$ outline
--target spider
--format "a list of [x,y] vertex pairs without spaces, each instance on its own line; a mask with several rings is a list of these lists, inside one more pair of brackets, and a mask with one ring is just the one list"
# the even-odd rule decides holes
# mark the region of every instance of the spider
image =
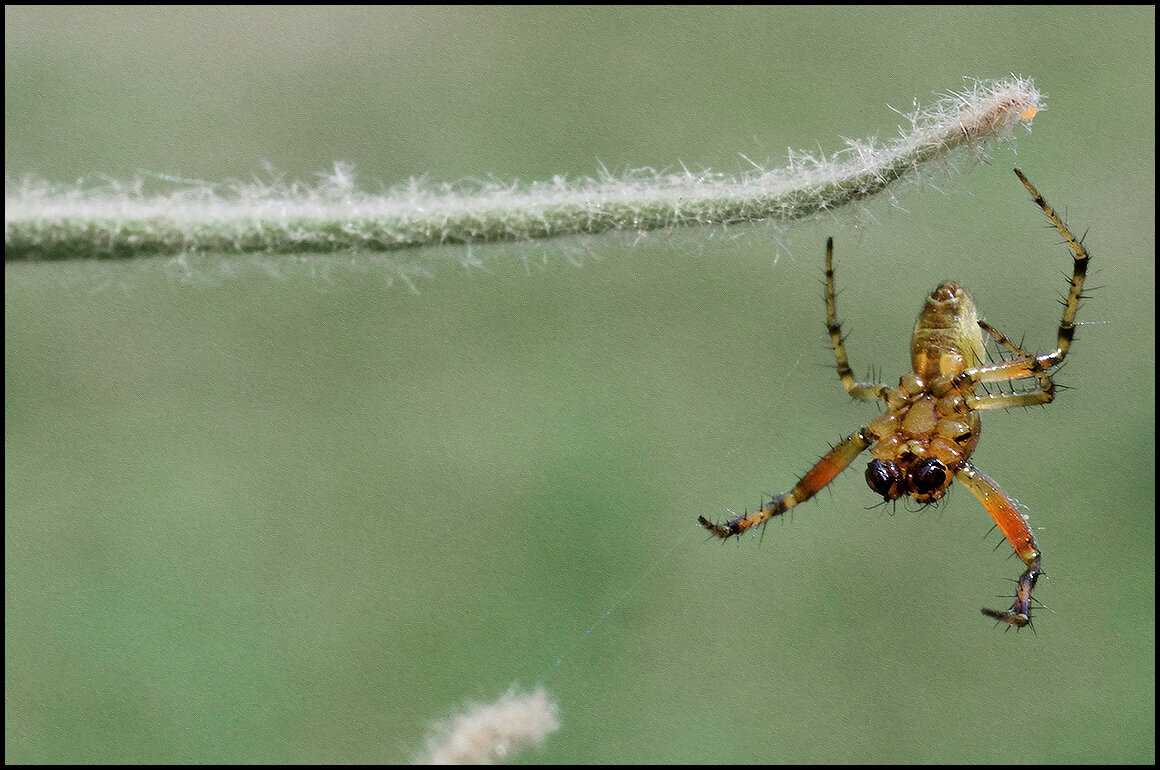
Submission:
[[[1089,260],[1087,250],[1019,169],[1013,170],[1052,225],[1064,236],[1075,261],[1054,350],[1030,354],[979,317],[973,300],[961,284],[944,281],[929,294],[915,324],[911,345],[912,371],[901,376],[898,387],[854,380],[836,311],[832,237],[827,241],[825,299],[828,329],[842,386],[857,400],[885,402],[885,412],[834,446],[788,492],[772,498],[758,510],[719,524],[699,516],[699,523],[717,537],[727,538],[767,522],[817,494],[868,448],[873,457],[866,470],[866,483],[887,502],[908,496],[925,505],[942,499],[955,478],[978,499],[1026,567],[1018,579],[1012,607],[1006,610],[981,609],[984,615],[1020,629],[1031,622],[1032,592],[1041,573],[1041,553],[1025,517],[997,483],[968,461],[980,438],[980,411],[1046,404],[1054,399],[1055,385],[1048,373],[1064,361],[1075,334],[1075,321]],[[1030,392],[987,392],[984,384],[1008,382],[1031,378],[1039,388]],[[984,363],[986,335],[990,337],[1010,356],[993,363]]]

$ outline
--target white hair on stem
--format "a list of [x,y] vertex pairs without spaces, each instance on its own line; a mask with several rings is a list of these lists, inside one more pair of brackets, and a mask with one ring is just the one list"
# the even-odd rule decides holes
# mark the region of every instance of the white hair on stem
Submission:
[[944,167],[957,154],[979,161],[990,147],[1009,138],[1018,125],[1028,126],[1044,100],[1031,79],[1012,76],[1006,80],[969,81],[970,88],[946,94],[927,108],[915,108],[895,141],[846,140],[847,147],[830,155],[791,152],[785,168],[756,167],[742,174],[640,169],[623,176],[506,184],[492,182],[434,186],[414,182],[377,196],[357,189],[350,166],[341,162],[317,184],[212,184],[164,178],[180,188],[165,195],[146,194],[146,183],[57,186],[29,178],[5,182],[5,262],[60,259],[84,260],[207,254],[312,254],[341,252],[364,256],[434,246],[543,241],[564,236],[614,232],[640,233],[694,226],[765,222],[784,223],[814,217],[869,198],[906,179],[921,180],[928,167]]

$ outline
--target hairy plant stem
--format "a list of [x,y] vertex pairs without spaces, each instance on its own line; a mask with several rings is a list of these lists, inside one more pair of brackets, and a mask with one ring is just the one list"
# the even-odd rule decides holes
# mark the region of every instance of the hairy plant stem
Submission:
[[847,147],[829,157],[791,152],[787,167],[769,170],[758,167],[746,174],[638,171],[623,177],[508,185],[480,184],[427,190],[414,183],[379,196],[356,190],[350,170],[340,162],[320,185],[216,185],[189,183],[166,195],[146,195],[144,181],[92,189],[81,186],[64,188],[26,179],[6,184],[6,261],[139,258],[191,252],[293,254],[345,251],[378,253],[436,245],[536,241],[571,235],[595,235],[613,231],[637,233],[696,225],[721,225],[762,221],[787,222],[809,218],[869,198],[904,179],[921,180],[926,168],[947,165],[958,154],[973,160],[983,157],[989,147],[1010,137],[1016,125],[1028,125],[1043,102],[1031,79],[972,82],[971,89],[946,95],[927,108],[911,113],[899,139],[880,145],[874,140],[847,141]]

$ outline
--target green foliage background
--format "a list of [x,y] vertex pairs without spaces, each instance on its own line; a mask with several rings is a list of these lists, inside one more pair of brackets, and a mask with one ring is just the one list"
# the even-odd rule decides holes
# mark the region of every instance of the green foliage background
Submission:
[[[966,175],[864,210],[774,234],[758,227],[484,250],[485,270],[459,268],[454,251],[415,296],[383,274],[275,260],[195,264],[191,279],[162,260],[137,265],[5,265],[5,760],[11,762],[378,762],[410,759],[429,725],[469,699],[489,700],[513,684],[546,684],[561,705],[562,730],[521,762],[1145,762],[1155,761],[1154,11],[1150,8],[5,9],[5,162],[8,178],[127,180],[140,170],[198,179],[268,177],[261,163],[308,182],[339,158],[354,163],[363,184],[580,176],[645,166],[746,169],[745,156],[782,162],[786,146],[832,152],[848,137],[893,135],[900,110],[975,77],[1032,76],[1049,99],[1031,134]],[[845,395],[830,367],[820,287],[823,240],[834,234],[853,366],[894,379],[905,368],[909,331],[923,294],[945,277],[966,283],[989,321],[1032,349],[1052,345],[1068,256],[1009,170],[1017,162],[1088,239],[1095,270],[1077,344],[1058,381],[1071,387],[1047,408],[988,414],[976,462],[1026,506],[1046,557],[1035,633],[1003,633],[979,615],[1020,571],[979,506],[961,488],[937,509],[877,508],[856,467],[758,543],[708,543],[694,525],[698,513],[718,518],[784,489],[833,441],[875,414]]]

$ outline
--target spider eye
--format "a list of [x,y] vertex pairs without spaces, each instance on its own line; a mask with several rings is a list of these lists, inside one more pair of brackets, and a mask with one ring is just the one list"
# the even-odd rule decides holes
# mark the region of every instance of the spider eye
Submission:
[[866,472],[866,480],[871,489],[881,495],[887,500],[894,500],[901,496],[898,487],[902,479],[902,474],[898,466],[894,462],[875,459],[868,466]]
[[939,460],[932,458],[924,461],[913,471],[911,481],[913,490],[919,494],[929,494],[941,488],[946,480],[946,466]]

